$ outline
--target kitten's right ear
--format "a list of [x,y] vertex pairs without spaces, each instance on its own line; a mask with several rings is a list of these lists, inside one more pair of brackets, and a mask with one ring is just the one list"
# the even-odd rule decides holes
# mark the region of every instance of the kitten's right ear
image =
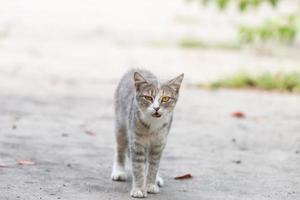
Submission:
[[133,75],[134,80],[134,84],[136,88],[136,89],[138,92],[143,84],[147,84],[147,82],[145,78],[139,73],[138,72],[134,72],[134,77]]

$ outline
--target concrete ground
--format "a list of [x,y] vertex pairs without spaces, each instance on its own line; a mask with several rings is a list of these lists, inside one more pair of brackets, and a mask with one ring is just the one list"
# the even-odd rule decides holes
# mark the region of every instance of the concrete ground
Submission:
[[[182,72],[186,75],[179,103],[176,109],[174,122],[161,165],[161,171],[166,184],[158,195],[149,195],[148,199],[175,200],[189,199],[256,200],[291,200],[300,199],[300,120],[300,95],[269,93],[258,91],[233,91],[229,90],[205,91],[191,87],[190,83],[213,79],[221,75],[243,69],[253,71],[294,70],[299,68],[300,60],[297,47],[288,48],[287,51],[275,50],[269,54],[251,49],[232,50],[228,49],[198,49],[190,50],[182,49],[177,46],[177,41],[187,33],[196,33],[209,40],[234,38],[231,24],[238,24],[238,19],[250,20],[253,15],[238,17],[234,14],[218,16],[213,11],[204,9],[202,13],[197,6],[188,7],[180,0],[152,1],[131,0],[125,1],[110,1],[90,0],[85,3],[78,1],[50,1],[29,0],[25,3],[15,0],[1,2],[0,13],[0,200],[14,200],[57,199],[120,200],[129,199],[130,180],[125,183],[111,182],[110,177],[114,145],[113,122],[113,92],[122,73],[131,67],[141,67],[149,69],[164,78],[172,78]],[[190,19],[191,13],[196,16],[196,26],[178,24],[178,19]],[[174,177],[191,172],[194,178],[186,180],[174,180]],[[240,119],[232,117],[230,113],[241,110],[247,117]],[[17,165],[20,160],[31,160],[33,165]],[[165,41],[167,45],[153,45],[153,41]],[[254,19],[271,12],[259,11]],[[224,30],[222,35],[218,34],[220,26]],[[286,10],[291,4],[280,9]],[[207,23],[208,17],[211,23]]]
[[[300,96],[269,94],[258,92],[230,91],[203,91],[196,89],[184,88],[176,111],[176,115],[161,166],[161,170],[166,184],[159,195],[149,195],[149,199],[225,199],[277,200],[299,199],[300,173],[299,165],[300,161],[300,138],[299,134],[300,126],[299,120],[300,114]],[[42,95],[26,94],[1,93],[0,102],[0,120],[1,124],[0,145],[1,164],[8,166],[0,167],[0,199],[6,200],[21,199],[27,200],[42,199],[87,199],[91,200],[95,199],[129,199],[130,181],[125,183],[111,182],[110,177],[114,142],[113,129],[112,94],[116,84],[105,83],[80,83],[72,85],[62,85],[58,87],[67,87],[63,93],[55,92]],[[244,119],[233,118],[230,114],[237,110],[241,110],[247,115]],[[175,176],[182,175],[190,172],[194,178],[187,180],[173,180]],[[25,166],[14,164],[19,160],[32,160],[34,164]],[[95,135],[85,134],[86,129],[92,131]]]

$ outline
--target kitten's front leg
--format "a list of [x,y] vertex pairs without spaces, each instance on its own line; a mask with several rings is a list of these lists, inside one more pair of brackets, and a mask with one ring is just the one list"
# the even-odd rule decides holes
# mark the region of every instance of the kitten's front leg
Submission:
[[156,145],[151,148],[149,154],[148,168],[147,181],[147,192],[152,193],[159,193],[159,187],[157,183],[156,182],[159,166],[159,163],[161,158],[162,152],[164,148],[164,145]]
[[145,170],[146,154],[146,150],[143,144],[140,143],[136,141],[135,140],[131,146],[131,155],[132,165],[133,179],[133,183],[131,193],[130,193],[132,197],[142,198],[147,196],[147,192],[145,188]]

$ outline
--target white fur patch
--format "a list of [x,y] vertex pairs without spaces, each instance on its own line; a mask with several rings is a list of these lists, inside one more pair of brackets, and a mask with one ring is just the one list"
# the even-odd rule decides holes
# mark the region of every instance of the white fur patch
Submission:
[[143,121],[150,125],[150,131],[154,131],[160,129],[163,125],[164,124],[169,122],[170,118],[170,114],[166,113],[168,114],[163,115],[159,118],[156,118],[151,115],[151,113],[145,113],[147,114],[143,114],[141,117]]

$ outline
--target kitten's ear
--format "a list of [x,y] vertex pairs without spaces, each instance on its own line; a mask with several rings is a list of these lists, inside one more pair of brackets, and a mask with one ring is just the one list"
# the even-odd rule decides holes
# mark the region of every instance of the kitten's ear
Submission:
[[184,74],[182,72],[182,74],[173,79],[168,82],[168,85],[178,93],[183,79],[184,78]]
[[138,72],[134,72],[134,77],[133,75],[134,80],[134,84],[136,88],[137,92],[140,88],[142,86],[140,85],[147,84],[147,82],[145,78],[139,73]]

